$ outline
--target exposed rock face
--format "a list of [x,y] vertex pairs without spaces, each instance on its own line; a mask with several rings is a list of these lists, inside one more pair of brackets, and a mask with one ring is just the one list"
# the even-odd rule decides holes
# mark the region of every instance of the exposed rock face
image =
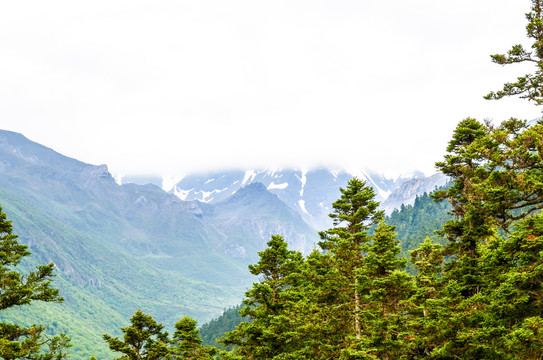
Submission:
[[277,195],[270,193],[262,183],[253,183],[242,188],[229,198],[213,205],[213,214],[209,214],[203,219],[212,222],[217,230],[224,236],[225,252],[234,257],[241,257],[242,253],[236,249],[243,247],[249,257],[255,259],[256,250],[265,248],[272,235],[278,234],[283,236],[288,243],[291,249],[307,253],[311,250],[318,238],[316,231],[306,224],[298,213],[279,199]]
[[442,186],[446,181],[445,177],[439,174],[427,177],[417,172],[406,176],[390,179],[378,174],[361,171],[354,172],[321,168],[305,171],[296,169],[264,170],[236,170],[203,174],[196,174],[187,176],[174,186],[170,191],[181,199],[186,200],[196,200],[203,203],[214,204],[223,201],[248,185],[259,183],[300,215],[304,221],[318,231],[324,230],[333,226],[329,215],[332,210],[332,203],[340,197],[340,187],[345,188],[349,180],[354,176],[366,181],[375,191],[377,200],[382,202],[382,208],[388,213],[404,204],[412,204],[416,196],[433,191],[436,186]]
[[390,194],[386,200],[382,202],[381,206],[388,215],[395,209],[399,209],[402,204],[407,205],[413,205],[417,196],[423,195],[425,193],[430,193],[436,190],[436,188],[440,187],[446,184],[448,180],[446,176],[440,173],[438,173],[429,177],[412,179],[405,182]]

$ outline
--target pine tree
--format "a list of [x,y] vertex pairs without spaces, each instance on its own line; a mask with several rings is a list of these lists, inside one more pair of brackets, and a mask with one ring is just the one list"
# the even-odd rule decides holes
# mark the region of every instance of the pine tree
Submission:
[[405,353],[410,340],[406,333],[406,320],[404,314],[407,308],[407,300],[414,285],[411,276],[404,271],[407,260],[398,258],[401,248],[394,232],[394,226],[388,225],[382,220],[375,230],[368,245],[363,267],[358,270],[359,280],[359,289],[364,307],[359,311],[362,322],[361,337],[355,341],[355,345],[343,352],[341,359],[367,359],[371,358],[387,360],[398,359]]
[[[15,306],[27,305],[34,301],[57,302],[64,301],[59,295],[59,291],[51,287],[51,279],[54,275],[53,271],[54,263],[38,266],[36,270],[25,275],[18,272],[15,268],[23,258],[29,255],[28,246],[21,244],[17,241],[18,236],[13,233],[11,221],[7,221],[7,217],[0,206],[0,312]],[[0,356],[4,359],[32,359],[38,360],[61,359],[67,357],[66,350],[70,345],[69,338],[63,334],[49,338],[45,333],[45,325],[35,325],[28,327],[12,324],[0,323]]]
[[440,310],[442,325],[441,344],[437,344],[432,353],[441,357],[460,356],[466,359],[476,359],[487,358],[500,359],[508,356],[500,347],[497,335],[500,331],[501,320],[492,314],[497,300],[492,293],[501,282],[499,273],[484,260],[490,252],[500,247],[500,233],[508,239],[515,223],[524,219],[543,208],[543,124],[539,123],[530,127],[523,121],[512,119],[505,121],[498,127],[472,119],[464,119],[458,126],[449,145],[444,161],[437,164],[438,168],[452,179],[452,186],[433,195],[439,200],[447,199],[451,202],[453,219],[446,223],[441,233],[450,240],[442,253],[452,259],[443,266],[441,281],[445,285],[440,294],[442,301]]
[[533,62],[536,66],[536,70],[533,74],[529,74],[519,77],[516,82],[506,83],[501,91],[491,92],[484,97],[487,99],[500,99],[507,96],[514,96],[518,95],[522,98],[532,101],[537,105],[543,105],[543,20],[542,18],[543,0],[532,0],[532,5],[530,13],[525,14],[528,21],[526,28],[528,37],[533,40],[532,46],[533,51],[528,51],[521,45],[515,45],[509,50],[507,54],[497,54],[491,56],[493,62],[497,64],[504,65],[527,62]]
[[448,299],[442,297],[442,289],[444,284],[440,279],[442,271],[443,261],[443,250],[441,245],[433,243],[428,236],[423,243],[417,249],[410,251],[411,260],[417,273],[414,278],[415,284],[415,288],[409,299],[413,307],[408,311],[408,334],[406,334],[410,341],[409,346],[409,358],[424,358],[429,357],[436,345],[444,343],[447,336],[448,328],[441,328],[441,319],[451,316],[448,310]]
[[361,336],[361,325],[359,315],[361,307],[360,295],[358,290],[358,281],[357,272],[363,265],[363,258],[364,246],[369,239],[368,232],[371,226],[376,224],[383,216],[383,212],[377,210],[380,203],[374,200],[375,196],[374,190],[363,181],[354,178],[349,181],[346,189],[340,188],[341,197],[332,204],[333,212],[330,216],[334,222],[334,227],[319,234],[322,240],[318,243],[322,249],[328,252],[333,256],[338,273],[337,286],[338,305],[343,307],[337,310],[348,317],[346,323],[351,326],[351,330],[346,332],[345,336],[352,335],[359,340]]
[[211,347],[202,346],[202,341],[199,334],[200,331],[196,328],[197,321],[187,316],[186,316],[175,323],[175,332],[173,333],[172,350],[173,359],[182,359],[203,360],[212,359],[212,357],[215,353],[215,349]]
[[273,235],[268,243],[268,247],[263,251],[259,253],[260,259],[258,263],[249,267],[251,274],[262,277],[259,283],[254,283],[252,289],[246,292],[245,306],[239,313],[244,317],[248,317],[250,321],[241,323],[234,331],[227,333],[221,342],[227,345],[235,345],[234,351],[226,358],[243,359],[272,359],[290,352],[291,338],[294,334],[291,331],[291,319],[288,315],[287,307],[289,302],[285,295],[285,291],[293,285],[292,281],[295,277],[303,260],[301,253],[296,251],[288,250],[286,241],[279,235]]
[[123,353],[124,355],[115,359],[122,360],[156,360],[167,359],[170,355],[170,342],[168,333],[163,330],[164,326],[156,321],[149,315],[144,313],[138,309],[134,315],[130,318],[131,325],[120,329],[124,334],[122,340],[117,337],[114,338],[107,334],[103,335],[104,340],[108,343],[109,347],[112,351]]
[[289,353],[292,359],[308,359],[317,360],[338,359],[347,342],[347,333],[352,332],[352,326],[349,322],[351,315],[343,311],[345,305],[337,300],[341,282],[337,279],[341,279],[333,256],[329,253],[325,254],[315,248],[301,265],[298,279],[288,291],[290,303],[288,309],[288,316],[292,319],[291,324],[292,341],[296,346],[290,348]]
[[541,213],[526,218],[519,222],[515,229],[508,238],[491,243],[488,252],[482,260],[489,270],[491,284],[488,294],[491,300],[488,307],[488,313],[493,316],[487,322],[487,341],[492,343],[502,353],[513,359],[541,359],[543,354],[543,215]]

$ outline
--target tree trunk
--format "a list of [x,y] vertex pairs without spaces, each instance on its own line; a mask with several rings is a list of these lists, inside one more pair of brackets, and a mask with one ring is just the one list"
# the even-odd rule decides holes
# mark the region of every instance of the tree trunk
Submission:
[[358,283],[356,275],[355,276],[354,296],[355,308],[354,320],[355,328],[356,339],[361,339],[361,332],[359,314],[360,309],[359,298],[357,288]]

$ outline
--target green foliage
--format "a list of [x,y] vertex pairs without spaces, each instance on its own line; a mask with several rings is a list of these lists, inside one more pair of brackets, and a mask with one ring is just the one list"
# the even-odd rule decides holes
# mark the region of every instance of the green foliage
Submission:
[[[433,195],[438,200],[448,199],[452,207],[451,214],[455,217],[446,222],[441,232],[449,241],[442,250],[427,242],[419,250],[412,253],[414,262],[421,273],[417,282],[419,286],[415,303],[423,312],[423,317],[414,320],[418,342],[415,351],[440,358],[487,359],[517,359],[519,351],[528,359],[541,357],[541,348],[536,343],[537,338],[540,310],[537,305],[543,291],[536,283],[541,280],[538,270],[541,260],[537,242],[542,217],[531,215],[543,208],[543,127],[540,123],[529,128],[524,121],[509,119],[497,127],[481,123],[474,119],[464,119],[457,127],[447,149],[448,155],[436,166],[452,178],[452,185],[447,189],[439,191]],[[446,256],[450,259],[442,265],[434,261]]]
[[117,337],[114,338],[104,333],[103,337],[112,351],[124,353],[123,357],[115,358],[118,360],[140,360],[138,359],[153,360],[164,359],[169,354],[168,341],[168,333],[163,330],[164,326],[158,323],[149,315],[145,314],[139,310],[130,318],[131,325],[127,327],[121,328],[123,335],[122,341]]
[[207,345],[216,346],[223,349],[227,349],[231,350],[232,346],[229,348],[224,347],[224,345],[217,343],[217,339],[221,338],[228,332],[233,330],[243,321],[248,321],[242,317],[239,312],[243,306],[241,303],[240,305],[227,309],[218,317],[202,325],[200,329],[200,332],[203,344]]
[[321,245],[323,252],[315,250],[304,260],[299,253],[287,250],[286,242],[279,236],[272,236],[267,249],[260,253],[260,262],[249,267],[253,274],[262,277],[247,293],[246,306],[240,312],[242,316],[246,316],[252,321],[239,324],[236,330],[226,334],[223,343],[235,345],[232,352],[223,354],[226,359],[331,359],[392,358],[401,353],[406,348],[402,318],[413,283],[409,275],[402,270],[407,260],[398,258],[400,250],[393,227],[381,222],[371,237],[368,232],[371,226],[382,219],[382,213],[378,211],[373,190],[357,178],[350,180],[346,189],[341,189],[342,197],[333,204],[335,212],[330,216],[334,219],[335,227],[321,233]]
[[537,124],[529,128],[524,121],[513,119],[504,122],[497,128],[469,118],[462,121],[457,127],[447,149],[448,153],[445,157],[445,161],[435,164],[444,173],[455,180],[449,189],[440,191],[434,196],[438,199],[450,199],[453,209],[452,214],[462,221],[449,221],[444,231],[452,241],[456,237],[491,236],[494,228],[498,227],[506,231],[513,222],[523,218],[527,215],[543,208],[543,176],[540,170],[543,154],[543,124]]
[[490,243],[487,251],[482,258],[483,265],[487,270],[490,290],[488,294],[488,313],[493,315],[491,323],[487,327],[493,330],[491,338],[494,345],[503,353],[519,359],[535,359],[543,357],[543,345],[541,336],[543,332],[543,322],[541,316],[543,308],[543,213],[527,217],[516,224],[515,229],[507,239],[498,239]]
[[197,322],[186,315],[175,324],[175,331],[171,340],[167,331],[164,331],[164,326],[156,321],[151,315],[145,314],[138,309],[134,315],[130,319],[131,325],[121,329],[123,336],[122,340],[118,337],[113,337],[107,334],[102,335],[104,339],[112,351],[119,352],[125,355],[115,359],[120,360],[146,360],[177,359],[210,360],[215,352],[214,349],[201,345],[202,341],[199,336],[199,331],[196,327]]
[[196,327],[197,321],[187,316],[185,316],[175,324],[175,331],[173,336],[171,352],[174,359],[185,359],[200,360],[211,359],[216,352],[215,348],[204,346],[202,344],[202,340],[199,335],[199,331]]
[[[27,305],[34,301],[53,302],[62,302],[63,300],[59,295],[59,291],[51,287],[51,279],[54,275],[53,270],[54,264],[42,265],[37,266],[35,270],[24,275],[15,269],[20,263],[23,258],[29,255],[28,246],[20,244],[17,240],[18,236],[13,233],[11,221],[7,221],[7,216],[0,206],[0,311],[4,311],[10,308]],[[23,326],[19,324],[13,324],[2,322],[0,326],[0,356],[4,359],[36,359],[41,360],[62,359],[67,357],[66,350],[69,346],[70,339],[63,334],[55,336],[49,336],[46,332],[46,327],[42,325]]]
[[396,257],[400,251],[394,228],[382,221],[377,227],[372,237],[372,242],[367,248],[367,253],[364,260],[364,265],[359,271],[359,286],[361,294],[361,300],[360,315],[363,326],[360,336],[352,347],[358,351],[349,351],[347,356],[341,356],[347,359],[357,359],[361,352],[365,357],[372,356],[378,359],[397,359],[404,353],[407,345],[405,339],[406,326],[403,316],[407,308],[407,301],[413,288],[413,282],[410,275],[404,271],[407,260]]
[[241,316],[247,317],[252,321],[239,324],[236,330],[228,333],[220,341],[226,345],[236,345],[232,355],[246,359],[271,359],[280,354],[286,352],[291,334],[289,330],[290,319],[285,316],[288,306],[288,299],[284,295],[290,287],[294,285],[292,275],[296,273],[302,260],[301,253],[287,249],[287,244],[283,237],[278,235],[273,235],[268,243],[268,248],[259,253],[261,259],[257,264],[249,266],[251,273],[261,277],[261,281],[254,284],[252,289],[246,292],[245,306],[240,312]]
[[543,93],[542,89],[543,83],[543,24],[542,13],[543,1],[539,0],[532,0],[532,5],[531,12],[525,15],[528,22],[526,28],[528,37],[533,41],[532,47],[533,51],[528,51],[521,45],[515,45],[509,50],[507,54],[497,54],[491,56],[493,62],[500,65],[505,65],[517,63],[530,62],[536,64],[536,69],[534,73],[519,77],[516,82],[506,83],[501,91],[491,92],[484,99],[500,99],[507,96],[517,96],[532,101],[537,105],[543,104]]
[[341,197],[332,204],[333,212],[330,216],[334,221],[335,227],[319,234],[322,240],[319,244],[322,249],[329,252],[336,262],[335,267],[338,271],[336,287],[338,294],[337,304],[342,304],[347,315],[346,322],[351,324],[355,337],[360,338],[361,326],[358,314],[361,307],[357,273],[363,266],[365,246],[369,239],[368,232],[371,226],[376,224],[383,216],[383,212],[377,210],[379,203],[374,200],[375,194],[373,189],[357,178],[353,178],[348,182],[347,189],[340,188]]
[[417,196],[413,205],[402,205],[399,210],[394,210],[390,215],[385,218],[387,223],[394,226],[400,240],[401,252],[402,257],[409,257],[409,251],[416,249],[428,237],[438,243],[445,244],[446,239],[436,234],[451,217],[448,213],[451,205],[447,202],[436,202],[426,193],[420,196]]

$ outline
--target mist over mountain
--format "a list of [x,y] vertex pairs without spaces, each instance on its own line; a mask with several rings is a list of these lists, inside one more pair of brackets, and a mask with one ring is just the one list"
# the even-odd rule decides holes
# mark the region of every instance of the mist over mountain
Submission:
[[[21,242],[30,246],[31,260],[22,265],[28,269],[36,264],[54,262],[57,275],[55,282],[66,300],[64,304],[36,306],[22,312],[3,313],[4,318],[18,321],[22,318],[29,323],[55,323],[56,331],[68,333],[75,343],[74,358],[89,358],[89,349],[104,359],[109,356],[100,337],[102,333],[115,333],[138,308],[150,313],[170,327],[182,316],[189,315],[202,323],[221,314],[224,308],[240,303],[246,289],[255,280],[247,270],[247,265],[258,261],[258,253],[274,233],[283,235],[291,248],[308,253],[319,239],[317,232],[331,226],[329,215],[331,205],[340,195],[339,188],[345,186],[354,173],[343,170],[313,169],[305,171],[293,169],[273,170],[236,170],[186,176],[168,192],[161,189],[159,177],[136,177],[115,180],[105,165],[91,165],[69,158],[13,132],[0,130],[0,204],[13,222],[15,233],[19,235]],[[417,194],[433,187],[443,179],[408,177],[390,179],[376,174],[359,172],[356,176],[363,177],[376,191],[378,199],[391,208],[401,201],[408,202]],[[55,315],[63,313],[61,321]]]
[[382,209],[389,213],[398,208],[403,204],[410,205],[415,201],[416,196],[432,191],[437,187],[441,186],[448,180],[441,173],[426,177],[419,172],[396,178],[388,178],[381,174],[363,171],[350,171],[343,169],[337,170],[321,168],[306,170],[293,169],[237,170],[221,171],[204,174],[195,174],[186,176],[169,191],[183,200],[195,200],[210,204],[217,203],[234,194],[240,189],[249,184],[260,183],[296,212],[309,224],[318,231],[329,228],[332,224],[331,220],[328,215],[331,211],[331,205],[340,195],[340,187],[344,188],[347,184],[348,180],[355,176],[366,181],[375,191],[377,200],[382,202]]
[[[92,348],[105,350],[100,333],[115,333],[138,308],[150,313],[169,326],[186,314],[202,322],[220,314],[225,307],[239,303],[246,289],[254,279],[247,270],[247,265],[254,262],[272,234],[280,233],[290,240],[293,248],[304,251],[310,249],[318,237],[312,228],[304,223],[303,219],[264,187],[255,184],[239,191],[236,195],[216,204],[208,204],[196,201],[184,201],[154,185],[118,184],[104,165],[90,165],[68,158],[13,132],[0,131],[0,204],[13,222],[15,233],[20,235],[21,242],[30,245],[31,260],[26,266],[54,261],[58,275],[56,283],[66,301],[55,312],[64,312],[63,320],[56,321],[59,331],[66,331],[78,345],[92,342]],[[52,312],[29,309],[28,321],[50,323]],[[88,357],[82,349],[76,349],[76,353]],[[89,312],[106,316],[88,316]],[[8,317],[17,314],[1,314]]]

